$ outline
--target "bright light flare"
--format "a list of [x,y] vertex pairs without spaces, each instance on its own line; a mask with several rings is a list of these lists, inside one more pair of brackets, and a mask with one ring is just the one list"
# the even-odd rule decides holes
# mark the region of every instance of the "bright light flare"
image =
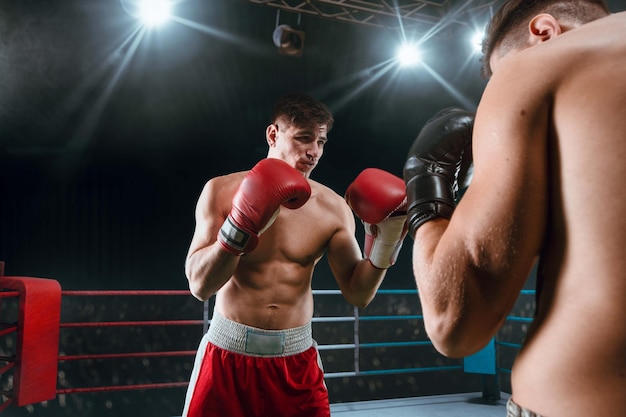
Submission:
[[171,15],[171,5],[169,1],[165,0],[140,0],[138,7],[138,11],[139,17],[145,26],[154,27],[161,25],[169,19]]
[[473,52],[476,53],[480,53],[482,50],[482,45],[484,38],[485,34],[481,31],[476,30],[472,36],[470,40],[470,42],[473,48]]
[[421,54],[419,49],[416,45],[407,43],[399,47],[397,51],[397,60],[399,61],[400,65],[405,67],[417,65],[421,60]]

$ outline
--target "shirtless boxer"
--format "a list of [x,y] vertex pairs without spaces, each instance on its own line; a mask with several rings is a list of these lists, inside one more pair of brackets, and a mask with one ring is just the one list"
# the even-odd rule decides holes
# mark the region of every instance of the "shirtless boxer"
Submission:
[[[311,334],[313,303],[311,284],[314,267],[324,254],[341,291],[347,301],[356,306],[364,307],[372,300],[389,267],[394,263],[406,232],[406,198],[404,180],[377,169],[365,169],[348,188],[344,199],[329,188],[308,178],[323,153],[334,118],[325,106],[306,94],[294,93],[277,100],[265,137],[269,146],[267,157],[250,170],[213,178],[205,185],[196,207],[196,226],[186,261],[186,273],[192,295],[203,301],[216,294],[215,308],[210,327],[199,347],[183,414],[190,417],[330,416],[329,402],[317,349]],[[355,237],[355,219],[350,207],[363,222],[366,230],[365,259]]]
[[[622,191],[626,169],[626,13],[610,14],[601,0],[507,0],[493,18],[484,46],[484,71],[490,78],[475,116],[459,109],[441,113],[425,126],[411,148],[405,167],[411,233],[415,233],[413,266],[428,333],[437,349],[447,356],[462,357],[477,351],[496,334],[515,302],[538,255],[536,316],[512,370],[512,400],[508,406],[509,416],[622,417],[626,415],[626,201]],[[473,181],[455,208],[456,167],[467,164],[469,142],[473,140]]]

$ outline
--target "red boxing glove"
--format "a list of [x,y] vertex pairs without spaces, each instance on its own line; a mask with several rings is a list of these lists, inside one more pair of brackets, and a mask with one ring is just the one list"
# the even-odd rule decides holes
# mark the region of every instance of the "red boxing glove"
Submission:
[[231,211],[221,228],[218,235],[218,241],[224,249],[236,255],[242,255],[253,250],[257,246],[259,237],[274,221],[278,214],[281,205],[291,209],[296,209],[304,205],[310,196],[311,190],[309,183],[301,173],[280,159],[267,158],[260,161],[244,178],[233,198]]
[[364,254],[375,267],[384,269],[394,264],[408,230],[406,222],[406,192],[405,185],[403,180],[385,171],[374,168],[368,168],[361,172],[346,191],[345,199],[354,212],[362,221],[364,225],[366,236]]

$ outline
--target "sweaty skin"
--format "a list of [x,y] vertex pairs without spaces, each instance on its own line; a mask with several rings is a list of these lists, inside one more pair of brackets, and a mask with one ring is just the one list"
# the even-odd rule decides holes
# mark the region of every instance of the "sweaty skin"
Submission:
[[551,32],[532,46],[492,59],[493,73],[478,107],[474,130],[474,178],[450,221],[440,219],[427,223],[417,231],[414,248],[414,269],[429,334],[439,350],[451,356],[464,356],[481,348],[497,330],[511,309],[537,255],[540,259],[537,287],[538,301],[536,316],[512,371],[512,389],[515,402],[544,416],[592,416],[617,417],[626,414],[626,200],[622,192],[626,168],[626,13],[619,13],[578,27],[562,21],[562,33]]
[[310,322],[313,312],[313,301],[311,283],[315,265],[325,253],[331,270],[346,300],[362,308],[372,300],[387,271],[373,267],[363,256],[355,236],[355,221],[353,213],[343,198],[329,188],[308,178],[322,155],[326,137],[326,126],[310,125],[285,127],[272,124],[267,129],[266,135],[269,147],[268,156],[283,160],[301,172],[311,185],[311,197],[300,209],[292,210],[283,207],[274,223],[262,234],[257,248],[242,256],[234,256],[221,249],[216,240],[219,229],[231,210],[231,201],[246,173],[240,172],[214,178],[205,185],[196,207],[196,226],[186,262],[186,271],[191,291],[198,299],[205,300],[216,294],[216,310],[228,319],[257,328],[276,330],[298,327]]

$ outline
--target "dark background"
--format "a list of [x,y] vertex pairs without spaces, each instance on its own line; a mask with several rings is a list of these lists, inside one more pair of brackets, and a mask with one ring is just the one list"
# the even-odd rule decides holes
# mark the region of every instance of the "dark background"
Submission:
[[[212,176],[250,168],[268,153],[264,135],[273,103],[280,95],[295,90],[308,92],[327,103],[337,118],[324,156],[312,177],[341,193],[364,167],[380,167],[400,176],[406,152],[424,121],[445,105],[476,105],[485,82],[478,75],[478,55],[473,55],[464,30],[456,24],[425,43],[428,64],[442,81],[421,67],[381,71],[381,64],[393,60],[401,33],[304,15],[300,27],[307,34],[302,58],[280,55],[272,40],[277,9],[235,0],[184,1],[176,5],[175,14],[204,26],[202,31],[174,22],[146,33],[133,48],[136,37],[123,44],[138,24],[116,0],[62,0],[50,1],[1,2],[2,69],[0,73],[0,149],[1,179],[0,258],[6,261],[6,274],[50,277],[59,280],[64,288],[187,288],[182,266],[193,229],[195,203],[204,183]],[[315,288],[326,288],[334,282],[323,274],[316,275]],[[389,274],[390,285],[413,285],[395,274]],[[296,25],[298,15],[282,12],[279,20]]]
[[[6,261],[6,274],[58,279],[64,289],[188,289],[182,267],[194,226],[193,211],[201,188],[210,177],[249,168],[266,155],[264,132],[274,100],[288,91],[307,91],[326,103],[336,115],[325,154],[312,177],[342,194],[355,176],[366,167],[379,167],[400,176],[406,152],[423,123],[443,106],[462,106],[474,110],[486,82],[479,77],[479,58],[467,39],[475,27],[483,27],[491,5],[496,8],[500,1],[447,1],[451,13],[462,7],[467,11],[423,43],[425,66],[401,69],[392,62],[401,31],[375,28],[320,17],[281,12],[279,22],[297,26],[307,34],[302,58],[280,55],[271,40],[277,19],[277,9],[240,0],[190,0],[178,2],[173,13],[197,26],[173,21],[140,37],[132,36],[138,25],[117,0],[83,0],[27,1],[0,0],[0,260]],[[8,410],[7,415],[162,416],[180,413],[184,389],[141,393],[83,394],[60,398],[47,405]],[[479,378],[458,373],[439,377],[409,375],[329,381],[332,402],[481,389]],[[85,304],[64,300],[63,320],[93,320],[202,318],[202,304],[192,298],[145,300],[120,298],[111,300],[87,299]],[[185,328],[151,333],[130,328],[120,333],[62,333],[62,348],[69,354],[115,350],[143,350],[196,349],[201,329]],[[63,371],[70,385],[186,380],[190,371],[190,359],[177,362],[95,363],[76,369],[71,364]],[[416,296],[401,299],[380,296],[365,314],[420,314]],[[406,242],[397,264],[387,275],[383,288],[415,288],[410,267],[410,241]],[[394,353],[389,367],[448,363],[432,351]],[[416,341],[426,337],[416,322],[395,328],[371,328],[374,339],[390,332]],[[318,327],[315,334],[321,343],[350,342],[352,329]],[[323,260],[316,271],[313,286],[318,289],[337,288]],[[339,296],[316,304],[316,315],[349,308]],[[326,353],[326,370],[339,371],[352,359]],[[376,368],[388,352],[380,349],[362,360]],[[521,300],[519,310],[532,316],[533,300]],[[622,0],[609,1],[613,12],[626,9]],[[408,31],[407,37],[420,37],[424,33]],[[524,327],[508,331],[523,335]]]

